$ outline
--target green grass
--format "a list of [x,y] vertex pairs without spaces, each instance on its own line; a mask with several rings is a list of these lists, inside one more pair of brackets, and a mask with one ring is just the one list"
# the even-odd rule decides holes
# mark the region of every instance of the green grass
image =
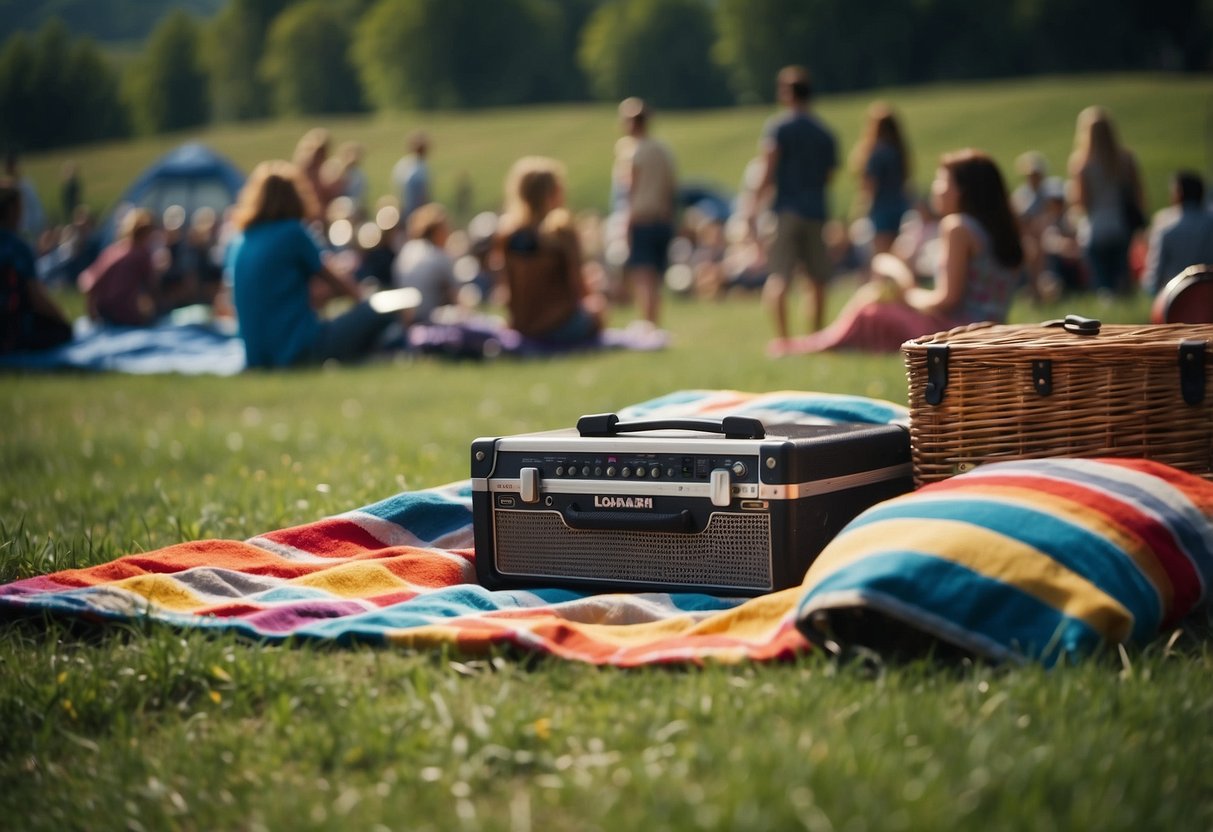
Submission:
[[[616,672],[502,655],[485,658],[370,649],[280,648],[138,624],[97,631],[38,621],[0,624],[0,817],[20,829],[472,828],[477,829],[943,829],[985,824],[1016,829],[1205,829],[1213,822],[1213,702],[1207,694],[1213,651],[1203,635],[1186,632],[1142,651],[1051,672],[932,664],[839,666],[820,655],[781,665]],[[775,362],[762,357],[767,322],[753,297],[721,303],[668,305],[676,346],[661,354],[607,354],[537,361],[454,364],[431,360],[225,379],[75,375],[5,377],[0,403],[7,430],[0,446],[0,581],[91,563],[188,539],[247,536],[467,475],[467,449],[473,436],[565,426],[582,413],[610,409],[678,388],[821,389],[906,400],[899,357],[830,355]],[[1146,311],[1139,302],[1102,309],[1070,304],[1111,321],[1140,320]],[[1019,304],[1016,320],[1039,320],[1061,311]]]
[[[1213,651],[1206,622],[1144,649],[1055,670],[920,663],[839,665],[816,654],[788,664],[614,671],[506,655],[414,654],[395,649],[276,647],[137,624],[100,630],[40,621],[0,622],[0,829],[701,829],[925,830],[963,828],[1062,830],[1207,829],[1213,827]],[[472,437],[568,426],[582,413],[608,410],[681,388],[810,389],[906,400],[906,382],[899,356],[826,355],[770,362],[762,356],[770,325],[753,296],[716,303],[669,302],[667,322],[676,339],[669,351],[472,364],[421,360],[224,379],[93,375],[5,375],[0,381],[0,583],[197,538],[241,538],[363,505],[395,493],[465,478]],[[1109,104],[1149,165],[1201,164],[1200,130],[1178,130],[1174,101],[1186,101],[1190,127],[1212,88],[1207,80],[1129,78],[1030,82],[900,92],[922,159],[946,146],[985,143],[1007,160],[1025,146],[1041,147],[1059,165],[1077,108],[1096,99]],[[613,122],[607,107],[427,117],[438,136],[442,176],[466,163],[495,184],[505,159],[529,150],[554,152],[568,160],[586,200],[604,191]],[[751,151],[762,111],[664,115],[660,129],[678,146],[688,171],[738,170]],[[244,161],[286,153],[301,125],[266,125],[215,132],[214,143]],[[153,149],[151,143],[77,151],[95,196],[111,170],[114,190]],[[1047,308],[1017,303],[1013,319],[1034,322],[1072,310],[1120,323],[1145,320],[1146,303],[1140,300],[1102,307],[1088,300]],[[407,119],[334,124],[339,135],[375,138],[372,161],[384,178]],[[867,97],[823,101],[827,115],[853,132]],[[34,171],[53,175],[65,155],[31,158]],[[992,120],[1016,101],[1014,117]]]
[[[80,165],[87,201],[100,211],[110,207],[136,175],[159,155],[187,138],[200,138],[248,170],[261,159],[290,157],[296,140],[311,126],[328,126],[337,142],[353,138],[367,145],[366,169],[373,194],[389,194],[390,169],[402,153],[405,132],[424,126],[433,136],[432,164],[437,198],[452,203],[458,178],[467,173],[477,209],[499,209],[502,183],[511,162],[526,154],[547,154],[565,161],[569,172],[569,201],[577,208],[606,208],[611,160],[617,131],[614,108],[608,105],[576,105],[468,112],[415,113],[226,125],[139,141],[28,155],[24,163],[51,211],[57,210],[57,182],[64,160],[75,159]],[[1111,109],[1124,141],[1140,156],[1152,208],[1166,204],[1167,175],[1180,166],[1213,173],[1213,78],[1203,76],[1149,75],[1100,75],[888,89],[822,98],[817,108],[837,132],[844,158],[856,141],[869,103],[878,98],[892,103],[902,115],[914,156],[917,184],[926,188],[942,152],[966,146],[982,147],[996,157],[1009,179],[1014,179],[1012,161],[1024,150],[1037,149],[1047,155],[1053,173],[1064,175],[1077,113],[1095,102]],[[729,190],[736,189],[746,162],[755,154],[761,125],[772,110],[760,107],[656,114],[653,131],[673,146],[683,178],[712,181]],[[839,213],[848,211],[855,193],[854,176],[837,178],[833,201]]]

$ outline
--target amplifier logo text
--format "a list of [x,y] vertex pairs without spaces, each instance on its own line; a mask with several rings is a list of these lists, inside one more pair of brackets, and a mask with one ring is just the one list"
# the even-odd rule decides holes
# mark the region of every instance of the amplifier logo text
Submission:
[[594,496],[594,506],[597,508],[612,508],[647,509],[651,510],[653,507],[653,497],[626,497],[604,496]]

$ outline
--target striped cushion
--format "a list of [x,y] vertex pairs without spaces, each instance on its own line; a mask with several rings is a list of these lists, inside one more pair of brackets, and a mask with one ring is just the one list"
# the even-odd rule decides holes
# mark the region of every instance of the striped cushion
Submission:
[[1143,644],[1180,620],[1203,600],[1213,572],[1213,483],[1158,463],[1138,460],[1087,460],[1055,459],[992,464],[875,506],[857,517],[829,544],[807,572],[797,616],[798,627],[809,639],[836,649],[859,645],[887,652],[905,649],[918,652],[928,645],[994,660],[1033,658],[1049,664],[1117,643]]

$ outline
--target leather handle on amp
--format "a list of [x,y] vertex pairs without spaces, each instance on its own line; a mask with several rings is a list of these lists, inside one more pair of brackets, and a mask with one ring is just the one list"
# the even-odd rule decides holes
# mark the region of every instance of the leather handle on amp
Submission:
[[656,514],[625,511],[582,511],[575,505],[570,505],[562,511],[562,516],[570,528],[577,530],[641,531],[654,532],[681,533],[685,534],[693,532],[693,519],[690,511],[684,510],[674,513],[662,513]]
[[761,420],[752,417],[728,416],[719,420],[688,418],[621,422],[616,414],[595,414],[583,416],[578,420],[577,428],[581,437],[609,437],[624,433],[660,430],[684,430],[723,434],[730,439],[764,439],[765,428]]

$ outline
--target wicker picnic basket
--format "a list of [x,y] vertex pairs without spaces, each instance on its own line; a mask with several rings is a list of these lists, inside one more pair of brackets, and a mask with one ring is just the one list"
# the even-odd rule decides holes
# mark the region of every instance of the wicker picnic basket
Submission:
[[908,341],[902,347],[909,381],[912,459],[917,485],[941,480],[984,463],[1016,459],[1051,457],[1128,457],[1152,459],[1213,479],[1213,362],[1205,358],[1213,340],[1213,325],[1103,325],[1092,319],[1070,316],[1063,320],[1028,326],[975,324]]

